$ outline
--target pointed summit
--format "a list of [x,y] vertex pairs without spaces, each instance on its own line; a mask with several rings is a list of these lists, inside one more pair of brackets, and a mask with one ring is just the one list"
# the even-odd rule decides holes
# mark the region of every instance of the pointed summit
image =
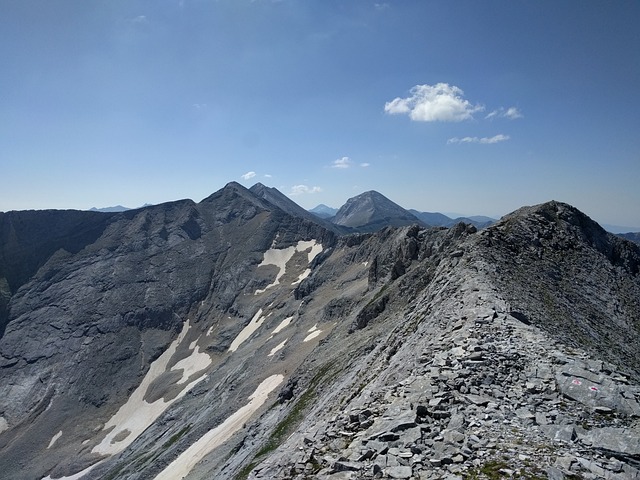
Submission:
[[405,226],[415,224],[425,226],[427,225],[415,216],[380,193],[375,191],[367,191],[355,197],[350,198],[338,211],[332,220],[335,224],[353,228],[363,232],[370,232],[378,230],[386,226]]
[[343,229],[309,212],[301,207],[275,188],[266,186],[261,183],[257,183],[248,190],[254,195],[274,205],[292,216],[302,218],[306,220],[317,224],[327,229],[336,233],[344,233]]

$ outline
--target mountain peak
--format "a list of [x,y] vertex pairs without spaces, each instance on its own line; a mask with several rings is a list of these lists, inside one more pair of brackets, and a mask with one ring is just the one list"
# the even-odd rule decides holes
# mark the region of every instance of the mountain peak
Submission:
[[422,221],[412,214],[377,191],[370,190],[347,200],[345,204],[338,211],[333,219],[333,223],[357,229],[361,231],[373,231],[377,230],[383,226],[405,226],[413,224],[425,225]]

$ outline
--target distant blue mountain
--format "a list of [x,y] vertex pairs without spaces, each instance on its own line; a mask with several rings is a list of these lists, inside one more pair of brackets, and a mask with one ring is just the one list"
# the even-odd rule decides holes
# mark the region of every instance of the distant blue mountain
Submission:
[[321,218],[330,218],[336,215],[338,209],[333,208],[323,204],[320,204],[312,209],[308,210],[311,213]]
[[437,212],[421,212],[410,208],[409,212],[410,212],[424,222],[432,226],[439,226],[450,227],[460,222],[472,224],[478,228],[484,228],[496,222],[496,220],[490,217],[484,216],[476,216],[452,218]]
[[130,210],[152,206],[152,204],[145,203],[143,206],[134,208],[130,208],[119,205],[108,207],[98,208],[94,207],[89,210],[90,211],[101,212],[107,213],[122,212]]

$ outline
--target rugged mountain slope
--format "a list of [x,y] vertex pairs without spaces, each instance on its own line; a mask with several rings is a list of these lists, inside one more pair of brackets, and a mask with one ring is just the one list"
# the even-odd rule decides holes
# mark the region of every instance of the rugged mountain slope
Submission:
[[337,233],[347,233],[349,229],[336,225],[305,210],[287,197],[278,190],[272,187],[268,187],[258,182],[250,188],[250,192],[276,206],[285,212],[295,217],[303,218],[310,222],[316,223],[328,230]]
[[488,476],[634,478],[640,465],[639,344],[640,283],[638,246],[607,234],[576,209],[556,202],[523,209],[480,232],[470,225],[427,229],[416,225],[342,237],[290,214],[235,183],[197,204],[188,200],[115,215],[97,239],[75,252],[56,251],[10,299],[8,328],[0,343],[0,468],[11,478],[160,479],[191,478],[451,478]]
[[405,226],[415,224],[426,226],[422,221],[406,210],[376,191],[368,191],[350,199],[342,206],[331,220],[335,224],[353,228],[361,232],[373,232],[385,226]]
[[[64,458],[70,464],[53,470],[54,477],[75,472],[95,462],[102,450],[97,448],[92,437],[149,373],[149,365],[165,352],[180,331],[184,340],[177,345],[173,365],[190,352],[196,361],[183,368],[184,377],[168,368],[145,394],[146,402],[158,408],[186,392],[196,373],[206,371],[258,309],[244,303],[242,297],[270,284],[278,266],[266,266],[254,273],[266,250],[292,246],[291,259],[306,268],[304,249],[311,251],[314,245],[298,243],[305,239],[330,247],[334,235],[316,225],[288,215],[235,183],[197,204],[186,200],[116,215],[96,240],[73,252],[61,248],[10,298],[8,327],[0,345],[1,382],[0,410],[5,431],[0,439],[3,471],[11,478],[40,478]],[[125,428],[119,440],[125,446],[137,431]],[[203,335],[202,328],[216,341],[191,344]],[[64,432],[51,448],[46,447],[58,431]]]

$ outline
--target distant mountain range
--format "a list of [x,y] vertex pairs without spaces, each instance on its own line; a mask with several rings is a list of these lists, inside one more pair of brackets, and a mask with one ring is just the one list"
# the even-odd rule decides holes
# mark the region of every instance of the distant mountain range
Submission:
[[471,224],[478,228],[483,228],[495,223],[495,219],[484,216],[463,217],[451,218],[441,213],[422,212],[412,209],[408,210],[393,202],[383,195],[375,191],[369,191],[351,198],[339,209],[332,208],[321,204],[308,211],[321,219],[345,227],[352,231],[365,232],[375,231],[385,226],[405,226],[415,224],[422,226],[433,226],[450,227],[461,222]]
[[147,207],[153,205],[151,204],[145,203],[142,207],[130,208],[120,205],[113,206],[100,208],[92,207],[89,211],[97,212],[110,213],[116,213],[121,212]]

